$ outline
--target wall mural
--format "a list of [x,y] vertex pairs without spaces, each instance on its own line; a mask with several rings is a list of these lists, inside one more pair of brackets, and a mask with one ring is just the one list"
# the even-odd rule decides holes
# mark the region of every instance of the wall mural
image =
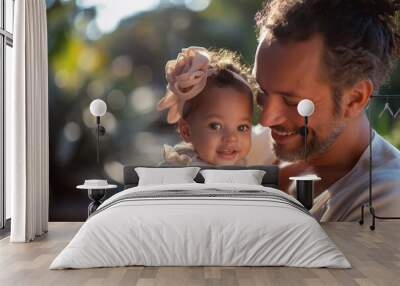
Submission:
[[[257,88],[251,76],[257,44],[254,16],[264,1],[221,0],[175,1],[141,1],[147,4],[139,4],[134,1],[124,2],[123,7],[108,7],[105,1],[67,1],[47,0],[49,57],[50,167],[50,220],[80,221],[86,219],[89,200],[86,192],[75,189],[86,179],[103,178],[119,186],[115,191],[109,191],[108,196],[121,189],[124,165],[239,165],[272,163],[275,159],[268,149],[262,148],[255,154],[251,153],[252,131],[261,134],[263,130],[255,125],[259,122],[260,110],[257,106]],[[374,112],[372,122],[377,131],[394,145],[400,148],[400,116],[393,116]],[[97,161],[96,140],[96,119],[90,112],[90,103],[97,98],[107,103],[107,111],[101,118],[101,124],[105,129],[105,135],[100,137],[99,163]],[[396,69],[390,84],[381,89],[382,94],[400,94],[400,70]],[[386,100],[377,100],[373,107],[382,111]],[[394,99],[391,104],[395,113],[400,106]],[[303,149],[295,153],[290,156],[303,156]]]

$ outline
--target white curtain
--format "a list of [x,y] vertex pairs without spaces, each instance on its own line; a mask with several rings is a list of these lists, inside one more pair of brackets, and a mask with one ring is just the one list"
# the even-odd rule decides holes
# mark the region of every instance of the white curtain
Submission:
[[48,231],[48,207],[49,183],[48,152],[49,148],[48,137],[48,81],[47,28],[45,0],[17,0],[15,4],[14,41],[13,54],[14,64],[12,88],[11,96],[6,98],[6,187],[11,189],[11,231],[10,242],[28,242]]

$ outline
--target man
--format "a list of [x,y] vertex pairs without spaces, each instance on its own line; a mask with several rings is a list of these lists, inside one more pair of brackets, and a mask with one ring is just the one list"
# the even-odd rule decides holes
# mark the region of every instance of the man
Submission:
[[[400,46],[399,35],[395,28],[394,3],[389,0],[273,0],[267,2],[263,10],[258,13],[256,17],[260,33],[260,40],[256,55],[254,71],[261,90],[257,100],[262,109],[260,121],[262,125],[270,128],[275,155],[281,160],[281,189],[293,194],[294,186],[289,177],[312,172],[323,179],[316,184],[314,205],[311,211],[316,218],[322,221],[343,221],[360,219],[360,206],[368,201],[369,179],[369,123],[365,111],[371,97],[388,77],[399,54]],[[374,131],[372,144],[373,156],[373,181],[374,207],[378,215],[400,216],[400,152]],[[297,112],[297,104],[306,97],[315,103],[315,112],[309,119],[309,133],[307,147],[307,163],[304,159],[304,139],[298,130],[304,125],[304,120]]]

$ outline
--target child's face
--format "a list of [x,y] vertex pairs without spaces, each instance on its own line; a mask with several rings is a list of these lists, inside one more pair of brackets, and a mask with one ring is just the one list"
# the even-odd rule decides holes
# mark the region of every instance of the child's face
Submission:
[[251,142],[252,100],[250,95],[231,87],[218,87],[212,86],[204,91],[196,108],[188,117],[186,121],[182,120],[180,127],[181,134],[186,142],[191,142],[200,159],[214,165],[232,165],[236,164],[247,155],[250,149]]

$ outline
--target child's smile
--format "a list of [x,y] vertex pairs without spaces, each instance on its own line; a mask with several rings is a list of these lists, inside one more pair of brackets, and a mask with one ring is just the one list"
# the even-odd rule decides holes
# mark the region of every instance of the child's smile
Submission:
[[217,153],[221,160],[225,160],[234,162],[237,161],[237,158],[240,154],[240,150],[237,149],[239,148],[229,147],[222,147],[218,149],[217,149],[216,153]]

